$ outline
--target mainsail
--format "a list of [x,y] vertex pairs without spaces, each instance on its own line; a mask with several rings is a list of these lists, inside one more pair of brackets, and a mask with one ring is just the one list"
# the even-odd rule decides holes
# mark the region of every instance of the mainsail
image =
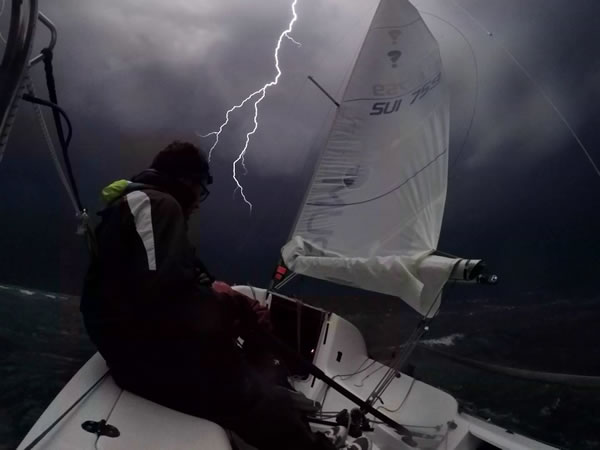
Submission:
[[445,86],[439,47],[416,9],[406,0],[382,0],[377,9],[354,67],[290,240],[281,251],[286,265],[296,273],[377,292],[398,296],[423,315],[432,316],[439,306],[441,290],[459,260],[432,255],[438,244],[446,196],[449,134],[449,101]]

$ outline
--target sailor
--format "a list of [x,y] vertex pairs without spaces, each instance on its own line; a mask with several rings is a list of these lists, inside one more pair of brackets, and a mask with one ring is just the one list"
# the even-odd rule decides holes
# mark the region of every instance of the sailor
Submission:
[[236,338],[257,329],[270,330],[269,311],[256,301],[234,291],[226,284],[215,279],[197,257],[187,235],[188,218],[208,196],[212,178],[205,154],[193,144],[175,141],[157,154],[150,167],[131,179],[114,182],[101,192],[107,207],[100,212],[101,222],[96,229],[96,251],[86,277],[81,302],[81,309],[88,334],[108,364],[115,382],[122,388],[171,408],[211,420],[233,431],[249,444],[260,449],[334,449],[331,440],[339,439],[339,428],[325,434],[313,434],[293,405],[288,393],[266,381],[252,368],[235,342]]

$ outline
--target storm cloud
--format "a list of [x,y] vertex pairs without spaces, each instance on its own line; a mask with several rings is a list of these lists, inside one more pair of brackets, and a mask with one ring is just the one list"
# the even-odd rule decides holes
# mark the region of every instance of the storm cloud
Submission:
[[[573,4],[565,0],[519,2],[515,0],[497,2],[418,0],[414,2],[440,43],[452,100],[449,196],[440,249],[467,256],[485,258],[506,282],[497,292],[507,296],[527,291],[548,291],[574,284],[592,289],[587,275],[598,268],[599,243],[593,234],[600,224],[599,181],[569,132],[540,92],[540,87],[552,99],[598,161],[599,74],[597,6],[590,1]],[[41,8],[56,24],[59,31],[55,68],[61,104],[70,114],[75,126],[72,159],[86,205],[98,210],[97,193],[104,183],[129,176],[144,168],[163,145],[176,138],[191,140],[207,149],[214,141],[196,136],[216,129],[221,124],[226,110],[275,77],[273,53],[276,41],[291,19],[291,1],[257,0],[196,1],[112,0],[103,2],[58,0],[41,2]],[[280,54],[283,76],[260,105],[260,127],[251,142],[246,159],[249,173],[241,178],[255,211],[251,214],[234,190],[230,167],[253,124],[251,104],[233,114],[215,152],[213,166],[216,182],[201,214],[192,221],[191,234],[207,264],[228,281],[265,283],[288,234],[334,112],[333,104],[306,79],[311,74],[336,98],[340,97],[378,1],[298,0],[298,20],[291,35],[303,46],[284,40]],[[23,105],[0,172],[2,272],[8,282],[76,292],[85,264],[84,250],[73,234],[74,222],[28,105]],[[39,91],[44,93],[41,67],[32,73]],[[535,80],[534,84],[504,49],[508,50]],[[39,32],[36,50],[43,46],[47,35]]]

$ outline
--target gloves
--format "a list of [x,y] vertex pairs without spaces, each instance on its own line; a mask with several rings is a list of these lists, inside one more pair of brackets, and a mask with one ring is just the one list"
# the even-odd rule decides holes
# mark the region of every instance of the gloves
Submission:
[[198,258],[194,258],[194,276],[196,284],[203,286],[208,286],[209,288],[216,279],[210,274],[205,266]]

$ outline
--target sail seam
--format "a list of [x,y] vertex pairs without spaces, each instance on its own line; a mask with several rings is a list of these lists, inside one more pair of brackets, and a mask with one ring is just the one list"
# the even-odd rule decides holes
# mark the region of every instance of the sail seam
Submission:
[[423,22],[422,18],[419,17],[413,21],[412,22],[397,26],[388,26],[374,27],[370,28],[370,32],[371,30],[388,29],[398,29],[407,27],[414,24],[418,22]]
[[406,180],[398,186],[394,188],[389,191],[372,198],[356,202],[343,204],[321,203],[307,203],[307,205],[314,206],[323,206],[340,207],[353,206],[367,203],[373,201],[378,200],[396,191],[404,186],[412,180],[418,175],[438,160],[445,154],[447,153],[447,149],[439,154],[432,160]]

